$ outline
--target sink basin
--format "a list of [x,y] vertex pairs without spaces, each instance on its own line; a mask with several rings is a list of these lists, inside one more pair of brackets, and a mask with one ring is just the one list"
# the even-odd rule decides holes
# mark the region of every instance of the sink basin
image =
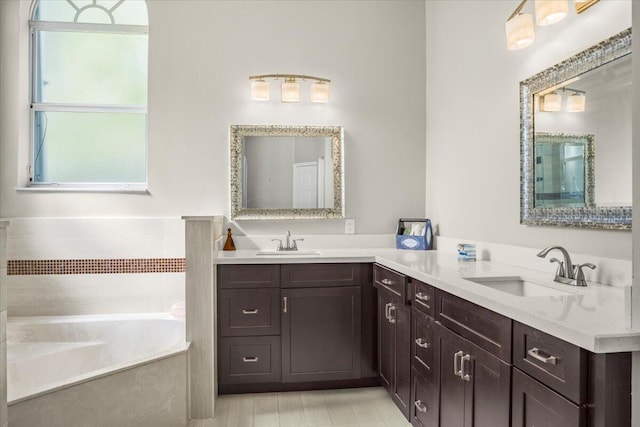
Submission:
[[262,250],[256,253],[257,256],[315,256],[320,255],[320,252],[313,250],[306,250],[288,251],[266,250]]
[[489,287],[499,291],[522,297],[562,296],[566,296],[571,295],[571,293],[527,281],[518,276],[511,276],[507,277],[488,277],[466,278],[465,279],[481,285]]

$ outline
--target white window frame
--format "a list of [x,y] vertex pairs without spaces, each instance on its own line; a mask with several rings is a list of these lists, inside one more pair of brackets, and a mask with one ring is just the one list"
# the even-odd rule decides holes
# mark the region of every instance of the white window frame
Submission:
[[[30,33],[29,89],[30,103],[30,161],[28,169],[28,182],[27,187],[20,190],[43,191],[101,192],[121,192],[148,193],[148,122],[147,105],[112,105],[35,102],[37,90],[36,70],[38,66],[37,31],[105,33],[109,34],[148,35],[148,25],[101,24],[70,22],[59,22],[35,20],[33,18],[39,4],[39,0],[34,0],[31,6],[29,25]],[[143,113],[145,117],[145,182],[141,183],[137,182],[100,183],[88,182],[37,182],[33,181],[36,163],[36,144],[35,117],[37,112],[53,112],[61,112],[123,113]]]

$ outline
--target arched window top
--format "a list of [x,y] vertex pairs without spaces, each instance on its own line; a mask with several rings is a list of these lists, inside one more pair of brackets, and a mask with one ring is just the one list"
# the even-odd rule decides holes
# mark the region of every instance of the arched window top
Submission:
[[145,0],[34,0],[34,4],[31,17],[32,21],[65,22],[72,23],[95,24],[136,25],[147,26],[148,20],[146,4]]

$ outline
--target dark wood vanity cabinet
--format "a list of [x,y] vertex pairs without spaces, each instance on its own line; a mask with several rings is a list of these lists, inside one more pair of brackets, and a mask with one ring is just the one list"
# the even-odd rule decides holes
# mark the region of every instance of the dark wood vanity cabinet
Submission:
[[[379,265],[374,265],[374,282],[378,295],[379,377],[401,411],[415,427],[625,427],[631,426],[631,353],[595,354],[458,297]],[[408,321],[411,326],[409,366],[404,362],[407,338],[401,327]],[[410,380],[409,405],[406,400],[405,378]]]
[[[297,384],[304,388],[323,388],[328,384],[348,386],[371,385],[371,378],[376,379],[375,342],[375,297],[371,283],[372,269],[371,264],[285,264],[281,265],[218,265],[218,360],[220,392],[269,391],[295,389]],[[363,284],[363,278],[370,281]]]

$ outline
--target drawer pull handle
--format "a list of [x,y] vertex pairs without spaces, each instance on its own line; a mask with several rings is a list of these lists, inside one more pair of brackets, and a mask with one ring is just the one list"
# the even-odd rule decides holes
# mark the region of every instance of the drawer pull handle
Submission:
[[459,377],[462,378],[462,370],[459,366],[459,361],[462,357],[464,353],[463,351],[459,351],[454,354],[454,375]]
[[425,413],[427,412],[427,408],[425,404],[420,400],[418,400],[414,402],[414,405],[419,412]]
[[417,338],[419,339],[415,339],[415,344],[422,348],[426,349],[430,347],[430,346],[429,342],[425,341],[421,338]]
[[415,294],[415,298],[422,301],[427,302],[430,300],[430,296],[421,292],[419,292]]
[[247,363],[251,363],[258,362],[259,358],[255,356],[253,357],[243,357],[243,362]]
[[[464,380],[470,382],[471,380],[470,370],[465,368],[469,368],[471,363],[471,357],[468,353],[462,357],[461,362],[462,360],[461,367],[461,373],[460,377]],[[467,362],[469,363],[464,363]]]
[[243,308],[242,313],[246,315],[253,314],[258,314],[258,309],[254,309],[248,310],[244,309]]
[[392,285],[394,282],[386,278],[381,280],[381,283],[387,285]]
[[528,350],[527,353],[529,355],[533,358],[543,363],[547,364],[556,365],[557,363],[558,358],[554,356],[550,355],[545,357],[540,354],[540,350],[535,347]]

